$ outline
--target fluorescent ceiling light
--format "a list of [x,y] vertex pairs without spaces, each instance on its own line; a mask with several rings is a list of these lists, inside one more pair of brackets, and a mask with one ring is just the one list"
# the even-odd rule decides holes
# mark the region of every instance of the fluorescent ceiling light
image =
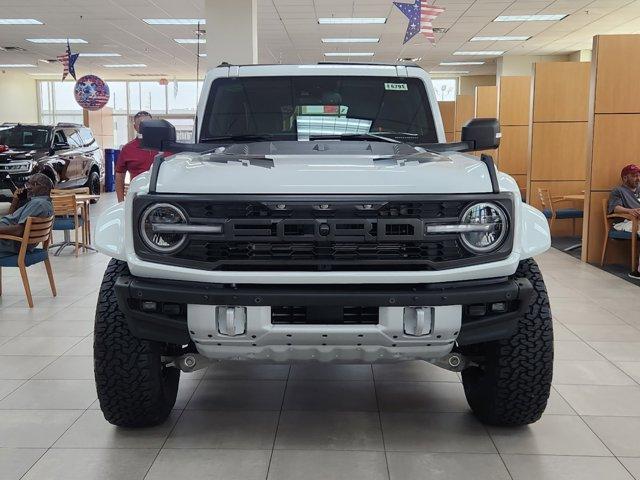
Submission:
[[80,52],[80,56],[83,57],[120,57],[121,55],[122,54],[114,53],[88,53]]
[[44,24],[40,21],[35,19],[29,19],[7,18],[0,18],[0,25],[40,25]]
[[434,74],[447,74],[447,75],[451,74],[456,75],[463,74],[467,74],[470,72],[468,71],[430,71],[429,73],[433,75]]
[[471,42],[478,41],[525,41],[531,38],[531,36],[477,36],[470,39]]
[[68,38],[70,39],[64,38],[27,38],[26,40],[33,43],[48,44],[67,44],[67,40],[71,45],[71,43],[84,44],[88,43],[86,40],[78,38]]
[[202,44],[206,43],[206,39],[196,38],[175,38],[174,41],[180,44],[198,44],[198,43]]
[[497,17],[494,21],[497,22],[516,22],[539,21],[558,21],[563,19],[569,15],[567,14],[533,14],[531,15],[502,15]]
[[438,65],[445,66],[459,66],[478,65],[482,65],[486,63],[482,61],[470,61],[468,62],[442,62]]
[[374,52],[331,52],[327,53],[323,53],[325,57],[369,57],[374,56]]
[[341,18],[337,17],[325,17],[323,18],[318,18],[318,23],[321,24],[385,24],[388,18],[382,17],[367,18],[363,17],[345,17]]
[[453,53],[454,56],[499,56],[504,54],[506,52],[502,51],[458,51]]
[[144,22],[151,25],[196,25],[200,24],[202,25],[206,24],[206,19],[180,18],[162,18],[158,19],[143,19]]
[[322,38],[322,43],[379,43],[380,39],[378,38]]
[[0,68],[32,68],[36,67],[36,65],[30,64],[0,64]]
[[105,64],[107,65],[103,65],[103,67],[110,68],[144,68],[148,66],[145,64]]
[[207,54],[205,53],[199,53],[198,56],[201,57],[207,57]]
[[63,75],[60,73],[45,73],[39,72],[41,73],[28,73],[28,75],[33,76],[53,76],[60,77]]

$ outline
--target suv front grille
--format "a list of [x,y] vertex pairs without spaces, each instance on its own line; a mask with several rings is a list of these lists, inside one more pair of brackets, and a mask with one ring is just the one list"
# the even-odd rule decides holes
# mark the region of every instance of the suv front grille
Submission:
[[168,255],[151,252],[142,241],[136,228],[134,236],[136,251],[143,260],[207,270],[244,271],[352,271],[356,270],[399,271],[436,270],[464,266],[506,258],[511,250],[512,236],[495,252],[483,255],[474,254],[464,248],[458,234],[426,233],[427,224],[456,223],[467,206],[478,201],[490,200],[500,203],[508,213],[513,210],[510,194],[454,195],[390,195],[386,196],[344,195],[307,196],[213,195],[153,195],[138,196],[134,201],[134,214],[138,221],[146,207],[153,203],[172,203],[184,211],[189,223],[202,225],[213,224],[223,225],[221,234],[189,233],[183,249]]
[[271,324],[296,324],[300,325],[304,324],[309,325],[329,324],[334,325],[377,325],[379,322],[379,309],[377,306],[371,307],[338,306],[324,307],[300,306],[271,306]]

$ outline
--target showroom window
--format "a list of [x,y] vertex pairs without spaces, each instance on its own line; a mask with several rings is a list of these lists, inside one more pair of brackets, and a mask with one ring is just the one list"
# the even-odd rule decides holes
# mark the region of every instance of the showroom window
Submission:
[[457,93],[458,85],[458,81],[454,78],[449,79],[432,79],[433,86],[435,90],[437,101],[455,101]]
[[[198,98],[202,87],[202,81],[173,81],[163,86],[157,81],[108,81],[111,96],[107,105],[111,110],[113,128],[114,146],[117,148],[130,140],[134,136],[131,121],[133,115],[140,110],[148,111],[157,117],[166,119],[176,126],[178,141],[191,141]],[[40,123],[49,124],[64,122],[83,123],[83,113],[81,108],[75,101],[73,93],[74,81],[38,81]]]

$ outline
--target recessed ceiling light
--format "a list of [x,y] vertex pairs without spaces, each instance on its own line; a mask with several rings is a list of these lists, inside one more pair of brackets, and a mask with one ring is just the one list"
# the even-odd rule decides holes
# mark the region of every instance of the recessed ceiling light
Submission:
[[327,53],[323,53],[325,57],[369,57],[374,56],[374,52],[331,52]]
[[148,66],[145,64],[105,64],[107,65],[103,65],[103,67],[108,68],[144,68]]
[[78,38],[72,38],[66,39],[68,38],[27,38],[26,40],[33,43],[48,44],[64,44],[69,43],[84,44],[88,43],[86,40]]
[[387,22],[387,18],[383,17],[375,17],[371,18],[361,17],[324,17],[322,18],[318,18],[318,23],[321,24],[383,24]]
[[7,18],[0,18],[0,25],[40,25],[44,24],[40,21],[35,19],[29,19]]
[[201,57],[207,57],[207,54],[205,53],[199,53],[198,56]]
[[196,25],[200,24],[202,25],[206,24],[206,19],[180,18],[164,18],[159,19],[143,19],[144,22],[151,25]]
[[468,71],[430,71],[429,73],[433,75],[434,74],[445,74],[449,75],[453,74],[454,75],[463,74],[467,74],[470,72]]
[[445,66],[458,66],[477,65],[482,65],[486,63],[482,61],[470,61],[468,62],[442,62],[438,65]]
[[506,52],[502,51],[458,51],[453,53],[453,55],[458,56],[499,56],[504,54]]
[[480,41],[525,41],[531,38],[531,36],[477,36],[470,39],[471,42]]
[[114,53],[88,53],[80,52],[80,56],[83,57],[120,57],[121,55],[122,54]]
[[539,21],[558,21],[566,18],[569,14],[534,14],[530,15],[502,15],[497,17],[494,21],[497,22],[516,22]]
[[322,43],[379,43],[380,39],[371,37],[373,38],[321,38]]
[[0,68],[32,68],[36,67],[36,65],[30,64],[0,64]]
[[174,41],[180,44],[198,44],[198,43],[202,44],[206,43],[206,39],[198,38],[175,38]]

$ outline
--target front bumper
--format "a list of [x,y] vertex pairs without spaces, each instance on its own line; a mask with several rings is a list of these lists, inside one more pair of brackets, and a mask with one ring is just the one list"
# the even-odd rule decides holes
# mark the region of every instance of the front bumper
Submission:
[[[518,319],[527,307],[532,290],[530,282],[525,279],[508,278],[423,285],[265,285],[239,286],[147,279],[122,275],[116,282],[115,289],[120,309],[125,313],[131,332],[140,338],[180,345],[194,343],[199,352],[210,358],[283,362],[292,360],[361,361],[384,361],[413,358],[434,359],[449,353],[455,344],[467,345],[507,338],[515,331]],[[325,311],[334,307],[354,306],[376,310],[376,322],[351,323],[325,321],[276,322],[271,310],[294,307]],[[245,329],[238,335],[222,334],[217,306],[246,306]],[[432,325],[427,335],[407,335],[403,322],[405,309],[417,306],[430,308]],[[503,313],[493,313],[490,305],[503,303],[507,307]],[[485,314],[478,316],[478,308],[486,305]],[[153,311],[147,310],[149,305],[155,306]]]

